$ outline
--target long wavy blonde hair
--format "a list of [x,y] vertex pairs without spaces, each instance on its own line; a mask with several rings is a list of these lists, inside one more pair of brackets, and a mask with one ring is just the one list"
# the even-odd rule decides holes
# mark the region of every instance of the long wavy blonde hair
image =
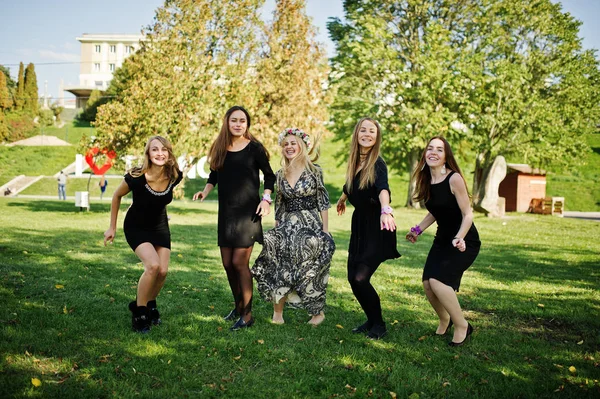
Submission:
[[381,128],[378,122],[371,118],[366,117],[359,120],[355,127],[351,142],[350,155],[346,171],[346,187],[348,192],[352,192],[354,178],[358,172],[360,165],[360,145],[358,139],[358,135],[363,122],[368,121],[372,122],[376,127],[377,131],[377,135],[375,144],[369,151],[366,157],[364,167],[360,170],[362,171],[359,182],[359,189],[363,189],[373,184],[374,184],[376,175],[375,164],[380,154],[381,140]]
[[[290,169],[299,165],[307,170],[314,175],[320,170],[314,164],[319,157],[319,152],[317,146],[317,140],[314,141],[311,149],[309,150],[305,142],[299,137],[293,134],[285,136],[281,141],[281,156],[282,154],[281,165],[282,177],[287,175]],[[291,161],[284,155],[284,145],[285,139],[289,136],[295,138],[300,150],[298,154]]]
[[150,169],[152,165],[149,152],[150,150],[150,146],[153,140],[157,140],[167,148],[169,156],[163,168],[163,174],[167,177],[170,182],[174,182],[179,176],[179,166],[175,156],[173,153],[172,146],[168,139],[158,135],[156,136],[151,136],[146,143],[144,153],[144,160],[142,166],[134,167],[127,172],[134,177],[138,177],[146,173]]

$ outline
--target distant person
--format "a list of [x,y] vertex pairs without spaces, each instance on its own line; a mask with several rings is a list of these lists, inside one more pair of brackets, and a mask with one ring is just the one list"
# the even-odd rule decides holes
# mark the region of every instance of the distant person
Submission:
[[102,194],[100,196],[102,201],[103,197],[103,196],[106,190],[108,183],[104,175],[103,174],[100,178],[99,185],[101,193]]
[[66,200],[66,189],[67,177],[62,170],[60,173],[57,179],[58,183],[58,196],[59,200]]
[[406,236],[407,241],[415,243],[421,233],[434,223],[437,223],[437,231],[425,264],[422,278],[425,294],[439,319],[436,335],[445,335],[454,324],[453,340],[449,342],[449,346],[460,346],[469,338],[474,329],[466,320],[461,309],[456,293],[459,289],[463,274],[474,262],[479,252],[481,244],[477,230],[473,222],[473,217],[467,185],[447,140],[440,136],[435,136],[429,142],[423,153],[412,177],[416,184],[415,201],[425,201],[425,206],[429,212],[420,223],[410,229]]
[[132,327],[135,332],[146,333],[151,329],[151,324],[158,325],[161,321],[157,306],[156,299],[165,283],[171,251],[171,237],[166,210],[166,206],[172,201],[174,188],[180,183],[183,177],[168,140],[160,136],[154,136],[149,138],[145,148],[143,166],[130,169],[125,175],[124,179],[114,192],[111,205],[110,227],[104,234],[104,246],[108,242],[112,243],[116,233],[118,213],[122,197],[132,191],[133,199],[125,218],[123,228],[127,242],[142,262],[144,271],[138,282],[136,300],[129,303],[129,308],[132,313]]
[[369,339],[381,339],[388,333],[383,319],[379,296],[371,283],[371,278],[381,263],[389,259],[395,259],[401,256],[397,250],[396,225],[391,206],[391,193],[388,182],[388,172],[386,164],[380,154],[382,138],[381,128],[378,122],[370,118],[362,118],[356,125],[352,136],[346,175],[346,181],[343,187],[343,193],[337,203],[338,216],[346,211],[346,199],[355,207],[352,217],[351,230],[347,265],[348,279],[354,295],[361,306],[367,318],[366,322],[352,330],[353,333],[366,333]]

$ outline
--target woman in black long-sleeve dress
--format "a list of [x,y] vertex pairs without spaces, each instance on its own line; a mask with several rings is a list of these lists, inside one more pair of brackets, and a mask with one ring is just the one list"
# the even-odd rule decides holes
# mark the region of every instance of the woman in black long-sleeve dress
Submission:
[[343,193],[337,204],[338,215],[345,212],[345,203],[347,198],[355,208],[352,217],[351,233],[348,258],[348,280],[356,297],[367,317],[367,322],[353,329],[353,333],[366,333],[370,339],[381,339],[387,332],[382,314],[379,296],[370,282],[372,276],[383,261],[400,257],[396,247],[396,226],[390,205],[391,197],[388,181],[386,164],[380,156],[381,128],[375,120],[363,117],[356,125],[352,139],[350,154]]
[[445,335],[454,323],[454,331],[453,340],[449,343],[452,347],[462,345],[473,332],[473,328],[465,319],[455,292],[459,290],[463,274],[474,262],[479,252],[481,244],[477,230],[473,222],[473,215],[466,183],[447,140],[439,135],[431,139],[423,153],[413,176],[416,181],[416,192],[415,197],[416,201],[424,200],[428,213],[420,223],[412,228],[406,235],[406,239],[414,243],[422,232],[435,222],[437,223],[436,235],[425,264],[422,280],[427,298],[438,316],[439,322],[436,335]]
[[133,196],[133,201],[126,215],[123,228],[127,242],[143,263],[144,271],[138,283],[136,300],[128,304],[132,314],[132,327],[134,331],[145,333],[149,331],[152,323],[156,325],[161,323],[160,315],[157,308],[156,300],[165,282],[169,263],[171,243],[166,207],[173,200],[173,189],[183,179],[168,139],[158,136],[153,136],[148,140],[145,149],[143,166],[132,169],[125,174],[124,181],[116,188],[111,205],[110,227],[104,234],[104,243],[113,242],[116,231],[117,216],[122,197],[131,191]]
[[[215,186],[219,185],[218,244],[220,248],[222,261],[235,302],[235,308],[226,316],[224,320],[238,320],[230,329],[234,330],[249,327],[253,324],[252,309],[253,282],[249,267],[249,261],[255,241],[263,244],[263,236],[261,217],[269,214],[271,201],[270,195],[274,188],[275,176],[269,164],[269,156],[267,150],[249,133],[250,117],[247,111],[241,106],[234,106],[226,112],[220,134],[212,145],[209,154],[209,160],[211,172],[204,190],[195,194],[193,198],[203,200]],[[260,182],[259,171],[264,173],[264,194],[262,199],[259,195]]]

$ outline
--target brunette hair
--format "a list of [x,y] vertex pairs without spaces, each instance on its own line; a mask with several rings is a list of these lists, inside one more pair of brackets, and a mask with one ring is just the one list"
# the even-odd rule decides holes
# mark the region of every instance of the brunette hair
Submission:
[[416,183],[415,191],[413,197],[415,201],[426,201],[430,199],[431,178],[432,180],[430,168],[426,165],[426,156],[427,150],[430,144],[434,139],[438,139],[442,141],[444,145],[445,160],[446,168],[459,174],[462,178],[466,185],[466,181],[458,164],[454,156],[449,143],[443,136],[438,135],[431,138],[423,151],[412,177]]
[[134,177],[138,177],[147,172],[152,165],[149,154],[151,142],[157,140],[167,148],[169,156],[163,168],[163,172],[169,180],[170,182],[174,182],[179,176],[179,166],[175,156],[173,153],[172,146],[168,139],[161,136],[152,136],[147,141],[144,151],[144,158],[142,166],[133,168],[128,171],[129,174]]
[[373,184],[374,184],[376,175],[375,164],[380,155],[381,140],[382,141],[380,124],[376,120],[366,117],[359,120],[354,129],[354,130],[351,142],[350,155],[346,172],[346,187],[348,192],[352,192],[353,180],[358,171],[360,164],[360,145],[358,140],[358,136],[361,126],[364,121],[370,121],[376,126],[377,132],[376,142],[367,154],[360,178],[359,183],[359,189],[363,189]]
[[[245,115],[247,122],[247,128],[244,134],[244,137],[249,140],[260,144],[258,141],[249,131],[251,124],[251,119],[247,110],[241,106],[232,106],[225,114],[220,131],[217,137],[211,146],[208,157],[208,160],[211,170],[218,170],[222,169],[227,153],[227,149],[232,143],[232,136],[229,127],[229,120],[232,114],[236,111],[242,111]],[[269,160],[269,154],[266,148],[263,148]]]

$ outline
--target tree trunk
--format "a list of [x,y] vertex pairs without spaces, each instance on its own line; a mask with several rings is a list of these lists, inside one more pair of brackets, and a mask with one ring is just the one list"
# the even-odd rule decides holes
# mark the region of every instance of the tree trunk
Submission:
[[416,183],[412,177],[415,170],[419,161],[420,155],[419,151],[414,150],[409,154],[408,161],[409,159],[408,166],[409,178],[408,187],[408,191],[406,205],[407,208],[421,209],[421,204],[413,199],[416,187]]
[[499,197],[499,186],[501,182],[505,178],[507,170],[506,162],[503,156],[496,156],[492,161],[488,155],[484,153],[480,153],[477,157],[473,186],[473,207],[475,211],[482,212],[489,216],[502,216],[504,213],[504,206]]

